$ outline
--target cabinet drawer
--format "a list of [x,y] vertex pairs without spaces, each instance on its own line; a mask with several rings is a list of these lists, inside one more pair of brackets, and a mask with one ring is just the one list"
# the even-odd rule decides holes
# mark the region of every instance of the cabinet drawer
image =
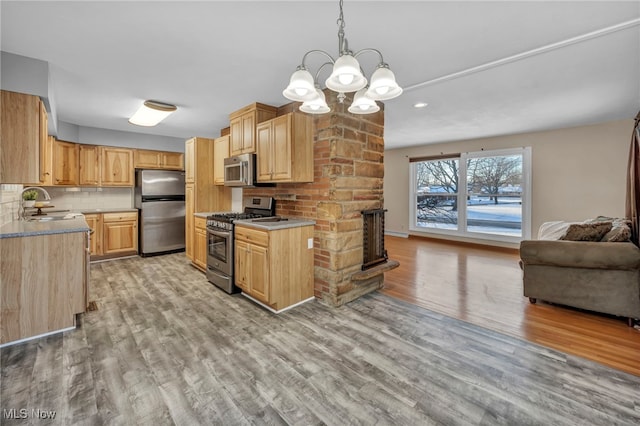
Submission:
[[240,226],[235,226],[236,235],[236,239],[242,241],[250,242],[250,243],[267,247],[269,240],[269,236],[268,231],[262,231],[248,228]]
[[206,218],[204,218],[196,216],[194,219],[194,224],[195,228],[199,229],[203,229],[206,230]]
[[138,212],[119,212],[115,213],[103,213],[103,222],[111,222],[126,221],[137,220],[138,216]]

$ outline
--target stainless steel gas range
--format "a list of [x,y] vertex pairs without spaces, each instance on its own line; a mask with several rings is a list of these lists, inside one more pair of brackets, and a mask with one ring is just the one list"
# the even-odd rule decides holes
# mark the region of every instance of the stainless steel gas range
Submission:
[[209,281],[229,294],[241,292],[239,288],[235,286],[234,267],[234,221],[238,220],[275,216],[275,200],[270,197],[245,197],[243,201],[244,212],[225,212],[215,213],[207,217],[207,277]]

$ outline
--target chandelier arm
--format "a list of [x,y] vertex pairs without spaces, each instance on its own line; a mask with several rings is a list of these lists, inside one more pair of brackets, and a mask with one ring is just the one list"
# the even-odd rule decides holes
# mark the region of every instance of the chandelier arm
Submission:
[[333,62],[325,62],[320,66],[315,75],[314,82],[315,83],[317,84],[318,78],[321,71],[325,66],[329,65],[329,66],[333,65]]
[[357,58],[360,55],[367,52],[372,52],[377,53],[380,59],[380,65],[387,66],[388,66],[384,61],[382,53],[378,50],[374,48],[363,48],[355,53],[353,56]]
[[301,67],[306,70],[306,65],[305,63],[308,55],[312,54],[313,53],[320,53],[324,55],[330,60],[331,64],[335,64],[335,61],[331,55],[325,51],[323,50],[316,49],[308,51],[304,55],[302,61]]

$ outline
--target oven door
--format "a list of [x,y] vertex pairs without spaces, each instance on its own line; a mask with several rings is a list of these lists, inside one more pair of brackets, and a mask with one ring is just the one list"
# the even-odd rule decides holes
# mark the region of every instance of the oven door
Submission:
[[233,269],[233,232],[225,230],[218,230],[207,228],[207,245],[208,249],[207,258],[207,267],[217,271],[228,275],[232,275]]

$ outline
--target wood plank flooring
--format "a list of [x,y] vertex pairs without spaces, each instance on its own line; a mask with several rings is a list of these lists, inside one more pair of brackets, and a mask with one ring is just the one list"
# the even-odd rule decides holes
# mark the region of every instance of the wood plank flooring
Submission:
[[521,271],[518,264],[519,257],[517,252],[466,245],[416,237],[402,238],[387,236],[384,242],[391,258],[400,262],[400,267],[385,274],[385,286],[383,293],[446,315],[503,333],[588,359],[640,376],[640,331],[627,326],[626,318],[620,318],[544,303],[530,304],[523,294]]
[[[640,421],[640,377],[483,328],[375,292],[340,308],[330,308],[313,301],[276,316],[240,296],[230,296],[209,284],[202,273],[189,266],[183,252],[164,256],[122,259],[92,265],[92,297],[99,309],[81,316],[81,326],[74,331],[0,349],[2,424],[43,424],[30,410],[55,411],[55,418],[46,424],[81,425],[251,424],[332,425],[361,424],[416,425],[577,425],[637,425]],[[25,408],[28,417],[20,421],[7,418]]]

